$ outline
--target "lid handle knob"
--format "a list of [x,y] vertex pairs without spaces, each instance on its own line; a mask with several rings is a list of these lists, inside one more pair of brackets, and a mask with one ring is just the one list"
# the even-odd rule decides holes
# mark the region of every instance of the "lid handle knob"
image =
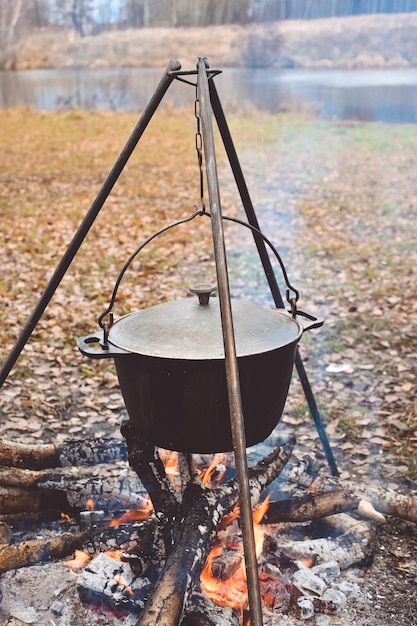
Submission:
[[193,285],[189,288],[189,292],[197,295],[199,299],[199,305],[205,306],[209,304],[209,299],[212,293],[217,290],[216,284],[212,283],[200,283]]

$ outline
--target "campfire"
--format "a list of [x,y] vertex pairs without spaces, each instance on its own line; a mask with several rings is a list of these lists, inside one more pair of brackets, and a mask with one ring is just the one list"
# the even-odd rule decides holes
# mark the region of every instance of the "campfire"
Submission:
[[[10,501],[4,504],[10,511],[3,516],[3,545],[0,551],[0,571],[8,570],[58,559],[76,574],[80,602],[93,606],[106,605],[128,624],[152,624],[156,615],[163,624],[248,624],[246,581],[238,511],[238,495],[232,455],[185,455],[157,449],[140,439],[129,421],[122,428],[125,440],[70,442],[60,447],[45,445],[27,446],[2,442],[0,446],[1,480],[9,484]],[[356,484],[354,493],[310,458],[294,459],[291,445],[283,444],[272,449],[270,454],[250,467],[249,472],[257,545],[258,569],[265,625],[285,613],[304,619],[318,613],[339,613],[360,590],[344,579],[343,572],[351,566],[366,562],[373,556],[373,524],[385,521],[383,514],[376,511],[370,501],[381,511],[416,521],[416,504],[413,500],[390,492],[376,494]],[[28,539],[28,528],[36,523],[52,530],[44,538]],[[114,495],[117,489],[123,496],[116,506]],[[56,508],[65,503],[64,517]],[[26,531],[18,532],[22,517]],[[109,466],[106,451],[113,460]]]

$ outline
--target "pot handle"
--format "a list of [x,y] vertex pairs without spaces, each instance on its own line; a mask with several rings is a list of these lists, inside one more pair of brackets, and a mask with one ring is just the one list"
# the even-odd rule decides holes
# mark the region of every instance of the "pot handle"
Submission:
[[99,359],[112,358],[130,354],[129,352],[115,346],[110,345],[104,341],[104,332],[99,332],[77,339],[77,344],[78,348],[83,355],[95,359]]
[[[322,327],[324,323],[324,318],[317,318],[301,310],[297,309],[296,314],[296,319],[301,323],[304,332],[313,329]],[[300,320],[299,317],[305,318]]]

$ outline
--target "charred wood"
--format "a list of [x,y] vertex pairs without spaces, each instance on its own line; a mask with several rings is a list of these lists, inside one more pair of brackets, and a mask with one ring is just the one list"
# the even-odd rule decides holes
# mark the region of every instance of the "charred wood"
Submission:
[[403,519],[417,524],[417,497],[416,493],[407,495],[399,494],[391,490],[378,491],[373,489],[369,489],[364,492],[364,497],[368,498],[376,509],[381,513]]
[[49,444],[32,445],[13,442],[0,439],[0,465],[5,466],[35,470],[40,470],[48,468],[87,465],[94,465],[112,462],[118,460],[126,460],[127,456],[126,444],[123,440],[115,439],[97,439],[73,441],[69,441],[59,445]]
[[291,468],[290,479],[316,495],[328,493],[336,489],[345,488],[360,499],[357,513],[382,524],[385,520],[382,515],[389,515],[417,523],[417,496],[415,492],[405,495],[383,487],[369,487],[362,484],[354,484],[350,481],[344,481],[318,472],[313,460],[308,457],[303,457],[299,462],[298,466]]
[[175,492],[171,483],[166,474],[164,466],[156,448],[142,439],[135,430],[131,422],[127,421],[122,424],[121,432],[127,442],[129,464],[139,477],[150,497],[162,528],[165,546],[167,553],[171,550],[174,540],[174,521],[179,518],[180,506],[180,498]]
[[83,532],[69,533],[64,533],[52,539],[39,539],[4,545],[0,545],[0,573],[10,570],[65,557],[73,553],[75,549],[84,550],[90,554],[94,554],[105,551],[134,550],[141,554],[144,563],[148,558],[156,564],[162,562],[164,555],[157,527],[157,521],[155,516],[141,522],[113,527],[93,528]]
[[16,487],[5,488],[0,486],[0,513],[3,519],[7,520],[7,516],[27,512],[35,512],[51,510],[57,510],[62,511],[68,509],[69,505],[67,500],[65,494],[52,492],[46,493],[41,490],[36,488],[24,489],[20,489]]
[[85,533],[69,533],[50,539],[43,539],[20,542],[21,543],[0,546],[0,573],[15,569],[32,565],[53,559],[59,559],[69,555],[76,549],[80,547],[85,539]]
[[180,623],[180,626],[217,626],[220,624],[223,626],[237,626],[241,623],[240,614],[238,610],[227,607],[220,607],[213,603],[208,596],[201,592],[194,591],[190,596],[184,612],[185,616]]
[[335,490],[331,492],[315,496],[311,494],[280,501],[273,501],[269,503],[269,508],[262,520],[262,524],[267,524],[283,522],[303,522],[332,515],[343,512],[357,510],[360,501],[359,498],[343,490]]
[[117,466],[109,471],[101,472],[98,477],[96,471],[91,474],[85,472],[85,469],[73,468],[68,472],[63,469],[53,472],[49,471],[39,478],[37,484],[39,488],[44,490],[61,491],[65,493],[70,507],[77,509],[85,508],[88,501],[93,499],[96,509],[102,506],[112,510],[119,508],[122,502],[126,508],[135,508],[140,498],[146,495],[144,487],[135,474]]
[[86,508],[88,500],[93,500],[96,507],[104,506],[108,511],[119,508],[122,501],[126,508],[136,508],[139,500],[147,495],[143,485],[135,474],[119,464],[114,464],[110,466],[100,466],[99,476],[97,467],[71,467],[37,470],[32,470],[10,467],[0,467],[0,515],[4,515],[22,512],[33,512],[38,511],[45,507],[68,511],[78,511]]

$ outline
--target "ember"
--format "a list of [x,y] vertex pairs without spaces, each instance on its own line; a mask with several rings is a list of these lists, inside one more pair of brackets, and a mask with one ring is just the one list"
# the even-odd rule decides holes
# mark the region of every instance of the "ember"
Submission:
[[153,511],[153,506],[149,496],[148,496],[140,501],[140,506],[135,509],[131,509],[126,512],[118,518],[111,520],[110,527],[119,526],[117,525],[139,521],[145,519],[151,515]]
[[[243,548],[237,525],[237,521],[239,514],[238,506],[236,506],[232,514],[225,519],[218,530],[216,542],[208,556],[200,577],[203,591],[219,606],[237,608],[241,610],[246,607],[248,598]],[[253,512],[256,549],[257,558],[262,553],[264,532],[260,523],[268,507],[269,497]]]
[[75,569],[83,569],[91,559],[90,555],[80,550],[75,550],[75,558],[71,559],[64,562],[65,566]]

